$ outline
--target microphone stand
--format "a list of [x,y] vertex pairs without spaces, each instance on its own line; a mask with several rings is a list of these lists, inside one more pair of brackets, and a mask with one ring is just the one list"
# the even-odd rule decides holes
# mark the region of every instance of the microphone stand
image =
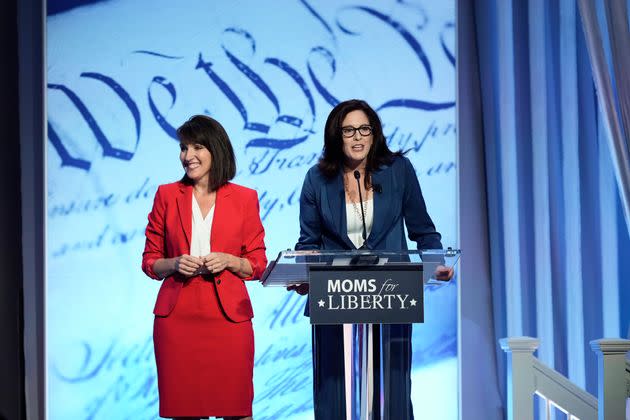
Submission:
[[367,231],[366,226],[364,210],[361,190],[360,179],[361,175],[359,171],[355,170],[353,173],[355,179],[356,179],[358,190],[360,202],[359,203],[361,211],[363,229],[362,233],[362,237],[364,242],[360,249],[364,249],[366,246]]
[[[353,174],[357,182],[358,189],[360,201],[359,205],[361,209],[362,223],[363,227],[362,236],[364,242],[362,246],[359,248],[360,250],[367,249],[367,245],[366,241],[367,237],[367,232],[364,209],[363,208],[363,204],[360,179],[361,175],[359,171],[355,170]],[[353,257],[350,263],[352,265],[370,265],[377,264],[379,260],[379,256],[372,254],[367,254],[363,255],[357,255]]]
[[[380,332],[379,327],[368,324],[358,325],[360,337],[362,336],[361,348],[363,349],[362,361],[361,384],[362,395],[367,395],[370,388],[375,385],[369,383],[368,374],[368,370],[374,372],[374,367],[368,367],[368,354],[372,353],[375,361],[379,360],[380,349],[379,344],[380,338]],[[367,249],[367,245],[366,241],[367,235],[366,223],[361,190],[361,184],[360,179],[361,175],[359,171],[355,170],[353,174],[357,184],[360,202],[363,230],[362,235],[364,243],[359,250]],[[357,255],[351,259],[350,264],[359,266],[374,265],[378,264],[379,259],[378,255],[368,253]],[[361,416],[363,419],[363,414],[367,414],[369,418],[372,418],[373,407],[369,407],[369,405],[364,405],[363,398],[361,398]],[[380,376],[378,372],[374,376],[375,382],[380,383]],[[372,337],[372,349],[368,348]],[[376,407],[381,406],[377,402]],[[380,407],[377,409],[380,414]],[[377,367],[379,362],[376,362]]]

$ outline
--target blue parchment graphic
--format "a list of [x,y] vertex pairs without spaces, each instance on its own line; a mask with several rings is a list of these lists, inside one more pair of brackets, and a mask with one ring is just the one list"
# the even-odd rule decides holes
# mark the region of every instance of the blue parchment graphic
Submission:
[[[270,260],[282,249],[292,248],[298,236],[298,199],[304,174],[321,155],[323,123],[333,105],[348,98],[364,98],[379,112],[391,148],[405,150],[416,168],[430,212],[446,246],[457,247],[455,207],[456,169],[454,2],[406,1],[187,1],[181,2],[116,0],[77,8],[48,18],[47,98],[48,116],[47,345],[49,419],[156,419],[158,399],[152,343],[152,308],[159,285],[139,270],[147,217],[157,185],[181,178],[175,128],[192,114],[205,113],[221,121],[233,141],[239,169],[235,181],[258,190]],[[255,311],[254,325],[256,340],[254,418],[259,419],[312,419],[310,326],[302,314],[305,299],[278,289],[265,289],[256,283],[248,284]],[[457,376],[456,285],[427,291],[426,324],[414,326],[413,400],[415,411],[431,418],[457,418]],[[454,392],[435,394],[434,389],[450,389]]]

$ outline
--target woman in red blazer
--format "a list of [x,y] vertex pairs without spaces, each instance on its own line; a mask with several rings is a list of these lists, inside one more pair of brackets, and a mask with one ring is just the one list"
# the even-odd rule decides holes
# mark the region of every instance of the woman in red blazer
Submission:
[[142,268],[147,275],[163,282],[157,297],[153,335],[158,378],[161,417],[192,418],[222,417],[226,419],[252,419],[254,341],[251,321],[253,311],[244,280],[259,279],[266,266],[264,231],[260,218],[257,193],[253,190],[228,182],[235,175],[236,167],[232,145],[223,127],[213,118],[198,115],[191,118],[177,130],[181,148],[180,159],[185,171],[183,180],[158,187],[146,230],[146,243],[143,255]]

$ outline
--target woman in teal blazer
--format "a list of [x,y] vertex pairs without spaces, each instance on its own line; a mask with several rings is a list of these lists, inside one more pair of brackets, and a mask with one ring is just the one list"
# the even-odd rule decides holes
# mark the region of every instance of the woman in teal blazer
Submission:
[[[305,178],[300,199],[300,237],[294,249],[349,250],[360,248],[395,251],[408,249],[404,231],[406,225],[410,240],[416,241],[418,249],[442,249],[441,238],[428,214],[416,173],[410,161],[400,152],[391,152],[387,146],[378,114],[365,102],[360,100],[350,100],[338,104],[330,113],[325,128],[323,155],[318,164],[310,169]],[[346,416],[344,372],[343,330],[341,325],[313,326],[314,406],[316,419],[340,419]],[[394,324],[381,326],[383,361],[389,365],[384,377],[385,419],[413,419],[411,399],[411,325]],[[368,216],[370,227],[364,241],[355,234],[353,243],[350,236],[348,217],[354,217],[351,207],[361,210],[360,205]],[[359,197],[355,171],[359,171],[363,201],[359,203]],[[445,269],[440,275],[445,279],[452,277],[452,270]],[[298,286],[291,288],[305,294],[307,288]]]

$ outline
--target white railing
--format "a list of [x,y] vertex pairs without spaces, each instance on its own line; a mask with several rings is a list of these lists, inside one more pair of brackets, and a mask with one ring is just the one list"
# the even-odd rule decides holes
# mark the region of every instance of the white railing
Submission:
[[531,337],[517,337],[500,339],[501,348],[508,354],[508,420],[534,420],[534,393],[545,401],[544,411],[547,419],[551,418],[552,408],[566,413],[567,420],[630,420],[626,413],[626,408],[630,394],[630,363],[626,359],[626,354],[630,349],[630,340],[612,339],[593,340],[590,345],[597,355],[598,363],[598,398],[578,387],[564,376],[536,359],[533,354],[539,345],[539,340]]

